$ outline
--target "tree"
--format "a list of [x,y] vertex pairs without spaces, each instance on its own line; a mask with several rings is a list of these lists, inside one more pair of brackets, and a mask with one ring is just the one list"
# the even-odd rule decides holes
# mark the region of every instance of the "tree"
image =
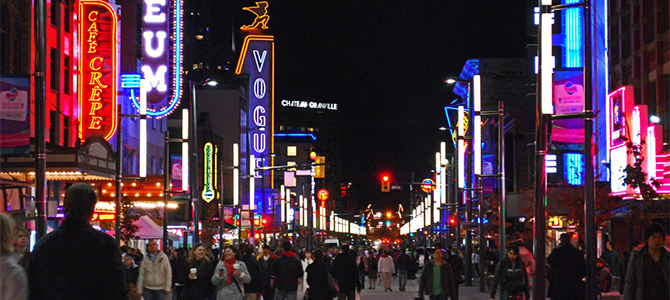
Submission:
[[217,228],[219,226],[214,218],[218,213],[218,205],[215,203],[210,203],[205,205],[205,209],[204,215],[202,220],[203,226],[201,233],[201,241],[204,245],[209,246],[213,245],[213,240],[214,236],[218,234]]
[[[643,207],[644,223],[645,227],[651,223],[651,200],[659,198],[659,194],[656,192],[656,188],[660,187],[660,183],[654,178],[648,181],[647,178],[647,173],[643,171],[642,164],[645,159],[642,153],[642,147],[647,143],[643,139],[639,145],[627,140],[627,154],[633,155],[634,159],[633,165],[627,165],[625,169],[624,183],[635,189],[639,189],[640,194],[643,200]],[[632,213],[636,210],[631,203],[628,206]]]
[[139,238],[135,235],[140,228],[134,223],[141,218],[139,214],[132,212],[133,205],[131,200],[127,197],[123,197],[121,203],[121,209],[120,213],[121,221],[121,229],[120,231],[121,239],[127,244],[130,240]]

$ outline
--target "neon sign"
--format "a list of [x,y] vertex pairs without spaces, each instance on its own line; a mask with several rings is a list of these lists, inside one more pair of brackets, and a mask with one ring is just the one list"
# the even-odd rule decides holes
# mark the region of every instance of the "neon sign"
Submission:
[[267,9],[269,5],[267,1],[261,1],[259,2],[255,2],[256,6],[249,7],[245,7],[242,9],[253,13],[256,17],[251,25],[245,25],[240,28],[242,30],[266,29],[268,29],[267,24],[270,18],[268,14],[268,10]]
[[607,107],[608,115],[607,121],[608,125],[609,143],[610,149],[621,145],[625,145],[625,140],[630,138],[628,131],[630,130],[629,125],[630,121],[632,118],[632,111],[634,103],[633,88],[632,86],[623,86],[608,95]]
[[268,147],[273,148],[273,137],[274,87],[274,37],[266,35],[250,35],[245,38],[236,70],[236,75],[243,74],[249,74],[249,107],[248,114],[251,121],[249,130],[250,154],[254,156],[253,166],[257,168],[261,167],[261,160],[268,155]]
[[118,22],[116,12],[108,3],[95,0],[81,0],[79,4],[79,13],[81,17],[79,29],[81,52],[80,50],[79,69],[81,73],[79,77],[79,115],[80,119],[79,126],[80,138],[82,142],[91,137],[102,137],[107,141],[115,134],[117,123],[117,102],[116,98],[117,88],[116,80],[117,74],[116,62],[117,44],[117,27]]
[[322,201],[326,201],[329,197],[329,192],[325,189],[320,189],[317,193],[317,198]]
[[214,187],[216,180],[216,157],[217,151],[216,147],[211,144],[213,143],[207,142],[204,147],[204,186],[202,194],[202,199],[209,203],[211,201],[215,198],[216,193]]
[[427,179],[422,180],[421,188],[424,192],[428,193],[432,192],[435,188],[435,181],[429,178],[425,178]]
[[[142,35],[142,77],[149,82],[149,89],[147,93],[147,101],[152,107],[147,109],[147,115],[158,118],[168,115],[178,106],[181,97],[182,83],[181,75],[182,71],[182,0],[172,0],[175,8],[172,20],[168,0],[144,0]],[[134,106],[139,110],[140,106],[132,90],[131,99]],[[172,35],[168,36],[171,31]]]

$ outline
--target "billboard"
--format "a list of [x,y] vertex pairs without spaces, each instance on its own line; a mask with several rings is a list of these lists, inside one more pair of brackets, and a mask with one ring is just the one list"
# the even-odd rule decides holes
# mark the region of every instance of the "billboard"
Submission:
[[79,5],[79,14],[80,18],[79,29],[80,46],[78,96],[79,94],[79,137],[82,142],[91,137],[102,137],[107,141],[115,134],[117,124],[117,63],[116,59],[117,51],[117,29],[118,19],[115,10],[106,2],[95,0],[80,0]]
[[30,101],[29,97],[30,93],[30,78],[27,76],[23,77],[0,77],[0,157],[8,157],[29,156],[30,152]]
[[[558,115],[582,113],[584,109],[584,94],[583,71],[557,71],[554,73],[553,88],[553,95],[554,115]],[[559,149],[564,149],[579,150],[583,149],[584,137],[584,120],[578,119],[574,119],[552,120],[551,136],[552,146]]]

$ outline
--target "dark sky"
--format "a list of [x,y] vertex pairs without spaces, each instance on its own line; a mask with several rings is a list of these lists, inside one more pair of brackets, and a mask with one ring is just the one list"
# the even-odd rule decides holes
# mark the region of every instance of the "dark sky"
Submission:
[[521,57],[525,56],[526,36],[525,1],[476,0],[406,1],[360,1],[284,0],[270,2],[270,31],[275,36],[276,82],[276,100],[291,99],[338,103],[341,116],[338,125],[344,136],[344,151],[343,164],[345,179],[354,185],[358,208],[373,203],[375,209],[395,209],[400,201],[407,207],[408,191],[387,193],[380,193],[380,175],[385,172],[391,175],[393,181],[408,182],[412,171],[418,180],[431,176],[435,152],[439,150],[439,141],[448,138],[436,128],[447,125],[442,108],[456,98],[443,79],[459,75],[466,58],[502,58]]

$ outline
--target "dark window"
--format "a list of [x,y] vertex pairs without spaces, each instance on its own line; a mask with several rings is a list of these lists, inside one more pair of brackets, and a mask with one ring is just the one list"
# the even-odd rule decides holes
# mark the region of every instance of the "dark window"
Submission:
[[59,75],[60,68],[58,67],[60,66],[59,61],[59,56],[58,52],[55,48],[51,48],[50,55],[50,71],[49,69],[51,82],[50,85],[52,90],[58,91],[60,86]]
[[59,15],[60,9],[60,2],[57,0],[51,0],[51,6],[50,10],[51,14],[51,23],[56,26],[60,25],[59,24],[60,18],[60,13]]
[[70,143],[70,117],[68,116],[63,116],[63,132],[62,134],[63,146],[67,147]]
[[69,95],[70,95],[71,85],[70,57],[68,56],[64,56],[63,65],[63,74],[64,94]]
[[53,144],[58,144],[57,135],[58,137],[58,112],[56,111],[50,111],[50,115],[49,132],[50,142]]
[[71,23],[70,8],[67,2],[65,4],[64,2],[63,13],[63,18],[64,22],[63,24],[63,28],[66,33],[70,33]]

